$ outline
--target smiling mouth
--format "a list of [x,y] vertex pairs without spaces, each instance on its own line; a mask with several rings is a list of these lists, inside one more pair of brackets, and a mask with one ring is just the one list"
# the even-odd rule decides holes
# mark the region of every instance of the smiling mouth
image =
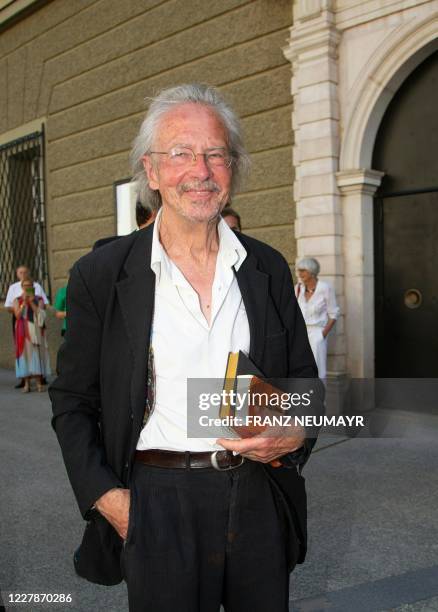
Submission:
[[193,189],[183,192],[185,193],[192,197],[207,197],[212,195],[216,192],[212,190],[200,190]]
[[190,182],[180,185],[180,193],[187,193],[201,195],[201,196],[214,193],[219,193],[220,189],[218,185],[213,181],[208,180],[204,182]]

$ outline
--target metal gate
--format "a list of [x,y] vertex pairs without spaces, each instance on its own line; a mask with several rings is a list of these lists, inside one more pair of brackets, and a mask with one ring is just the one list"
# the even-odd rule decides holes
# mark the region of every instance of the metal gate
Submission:
[[30,268],[33,279],[41,284],[49,295],[50,293],[47,260],[44,200],[44,130],[39,131],[0,146],[0,297],[4,299],[9,285],[16,281],[15,270],[20,265],[26,265]]

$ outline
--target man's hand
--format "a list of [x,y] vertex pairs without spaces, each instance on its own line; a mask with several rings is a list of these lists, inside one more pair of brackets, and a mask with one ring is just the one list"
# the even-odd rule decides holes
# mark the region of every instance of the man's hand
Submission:
[[114,528],[122,539],[125,540],[127,536],[129,520],[130,496],[130,489],[115,488],[108,491],[96,501],[95,505],[97,509]]
[[226,450],[234,451],[247,458],[255,461],[259,461],[263,463],[268,463],[290,452],[297,450],[303,445],[305,438],[305,434],[303,428],[294,428],[294,434],[288,436],[282,435],[273,437],[272,432],[268,436],[266,431],[259,435],[253,437],[238,440],[223,438],[218,439],[216,443],[222,445]]

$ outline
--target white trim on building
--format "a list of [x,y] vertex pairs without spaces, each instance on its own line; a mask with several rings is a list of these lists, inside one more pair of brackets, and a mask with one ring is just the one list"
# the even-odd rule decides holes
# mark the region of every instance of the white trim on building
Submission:
[[374,374],[374,280],[373,197],[384,175],[371,167],[372,154],[377,131],[387,106],[404,79],[429,55],[438,48],[438,0],[365,0],[359,3],[355,0],[296,0],[294,4],[294,24],[290,31],[290,40],[283,52],[292,64],[293,126],[295,141],[293,156],[295,183],[297,256],[315,256],[320,261],[323,275],[334,283],[343,314],[329,345],[329,373],[371,378]]

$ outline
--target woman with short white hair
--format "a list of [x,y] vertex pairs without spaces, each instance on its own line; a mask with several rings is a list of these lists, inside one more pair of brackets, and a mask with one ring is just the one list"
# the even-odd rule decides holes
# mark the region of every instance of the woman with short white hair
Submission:
[[340,312],[336,302],[335,292],[330,283],[318,279],[320,268],[319,262],[313,258],[308,257],[300,260],[296,267],[299,279],[295,288],[296,296],[306,323],[309,340],[317,365],[320,379],[325,379],[327,368],[327,336],[335,324]]

